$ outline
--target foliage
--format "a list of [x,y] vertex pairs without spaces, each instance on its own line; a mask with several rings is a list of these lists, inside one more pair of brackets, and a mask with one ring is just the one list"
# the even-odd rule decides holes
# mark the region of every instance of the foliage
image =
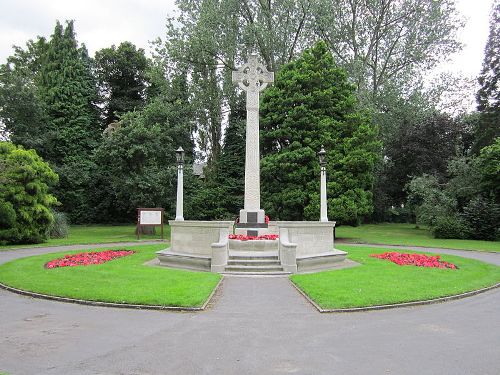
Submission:
[[445,114],[435,112],[415,116],[407,112],[404,119],[400,124],[394,135],[385,141],[384,181],[389,181],[389,185],[385,189],[391,200],[393,205],[399,205],[405,201],[406,195],[403,189],[412,176],[418,176],[424,173],[433,175],[442,180],[446,174],[448,160],[455,155],[457,147],[460,141],[460,128],[457,122]]
[[326,41],[336,61],[349,73],[356,85],[362,101],[373,102],[382,91],[387,82],[408,88],[426,71],[435,66],[450,54],[459,50],[460,44],[456,41],[457,31],[463,26],[453,0],[404,0],[400,1],[372,0],[319,0],[313,7],[314,21],[312,25],[318,35]]
[[69,231],[69,225],[67,217],[65,213],[54,210],[51,211],[54,217],[54,221],[50,228],[49,232],[49,236],[51,239],[58,238],[67,238]]
[[127,112],[141,109],[145,101],[145,91],[147,86],[146,73],[148,62],[143,49],[137,49],[135,45],[130,42],[123,42],[117,47],[113,46],[99,50],[95,55],[95,64],[98,80],[100,92],[104,99],[104,123],[107,125],[119,120],[119,116]]
[[189,190],[189,179],[192,173],[188,167],[193,158],[191,151],[193,149],[189,116],[189,104],[180,97],[171,92],[170,96],[158,95],[139,112],[130,112],[122,116],[119,127],[114,131],[106,134],[96,151],[93,160],[98,167],[93,180],[92,197],[96,219],[105,222],[128,222],[135,217],[136,207],[163,207],[169,216],[175,211],[176,171],[175,150],[181,145],[186,152],[186,189]]
[[487,195],[492,197],[500,205],[500,137],[497,137],[493,143],[493,144],[482,149],[478,158],[478,166],[481,176],[480,180],[483,188]]
[[463,210],[462,216],[466,222],[469,229],[469,238],[474,239],[494,240],[498,238],[500,234],[500,205],[497,204],[480,196],[479,196],[472,199]]
[[500,121],[500,88],[499,84],[500,72],[500,61],[498,58],[498,52],[500,48],[500,0],[494,0],[490,17],[490,27],[488,39],[486,44],[482,71],[478,79],[480,88],[476,96],[478,104],[478,109],[481,114],[481,119],[475,141],[474,150],[477,154],[482,148],[491,144],[495,138],[500,136],[500,126],[498,125]]
[[323,144],[328,153],[327,169],[329,198],[328,202],[330,215],[341,222],[357,222],[372,211],[372,199],[373,169],[377,159],[380,145],[376,139],[377,132],[365,115],[357,110],[353,87],[349,84],[344,71],[336,67],[325,43],[320,42],[296,60],[284,66],[277,76],[275,85],[263,92],[261,118],[263,158],[261,162],[263,205],[272,218],[292,220],[319,219],[319,167],[316,154]]
[[240,97],[238,103],[232,106],[229,116],[229,123],[226,131],[224,145],[220,156],[218,160],[210,166],[205,168],[206,181],[198,181],[196,190],[187,198],[193,201],[187,204],[193,209],[190,209],[194,218],[209,220],[218,219],[234,220],[239,214],[239,210],[243,208],[244,186],[245,150],[245,115],[243,98]]
[[68,212],[74,221],[84,221],[89,219],[88,197],[86,195],[93,165],[89,161],[91,152],[98,142],[100,133],[99,120],[96,109],[97,97],[96,85],[92,73],[90,59],[84,46],[78,46],[72,22],[67,22],[65,27],[58,22],[49,41],[39,37],[36,41],[29,41],[25,49],[16,47],[14,55],[8,58],[8,62],[0,67],[0,117],[12,141],[28,148],[33,148],[47,161],[60,177],[60,183],[55,189],[55,194],[62,203],[64,211]]
[[58,177],[42,159],[38,156],[34,150],[26,150],[21,147],[17,147],[10,142],[0,142],[0,175],[5,176],[6,183],[0,184],[0,244],[33,243],[41,242],[47,238],[48,231],[54,219],[50,209],[57,204],[57,200],[48,192],[50,187],[58,183]]
[[[417,223],[422,223],[428,225],[436,238],[465,238],[487,240],[496,240],[500,227],[500,209],[490,189],[498,187],[491,182],[492,175],[487,175],[488,165],[481,158],[467,157],[460,157],[450,160],[448,166],[449,178],[446,183],[439,184],[436,177],[427,175],[413,178],[407,187],[409,193],[408,200],[409,205],[414,208],[417,218]],[[494,156],[491,161],[494,168],[498,168],[498,162],[494,163]],[[486,147],[481,155],[489,155]],[[495,145],[491,145],[490,150],[494,149]],[[498,178],[496,173],[493,178]],[[485,184],[484,181],[490,182]]]
[[408,184],[406,188],[408,192],[408,204],[414,209],[416,214],[417,224],[421,224],[429,226],[432,230],[436,224],[438,219],[442,217],[447,217],[453,214],[456,210],[456,201],[442,190],[437,178],[434,176],[425,174],[418,177],[414,177]]
[[7,59],[7,63],[0,66],[0,122],[5,125],[5,132],[13,143],[21,145],[28,149],[35,149],[42,157],[45,153],[47,148],[47,121],[44,104],[39,95],[36,83],[37,75],[39,74],[42,58],[47,48],[47,43],[45,39],[40,37],[35,41],[28,41],[25,49],[14,47],[14,54]]
[[[437,216],[431,228],[431,230],[435,238],[450,238],[461,239],[470,238],[469,233],[470,229],[467,222],[460,217],[460,216],[456,214],[452,214],[448,216]],[[487,239],[485,238],[477,238],[480,239]]]

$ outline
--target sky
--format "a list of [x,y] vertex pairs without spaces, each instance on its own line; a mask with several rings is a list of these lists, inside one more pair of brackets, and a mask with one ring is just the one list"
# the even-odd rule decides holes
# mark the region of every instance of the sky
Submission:
[[[0,63],[4,63],[7,57],[12,54],[12,45],[24,46],[29,39],[33,39],[38,35],[49,37],[53,30],[56,20],[63,21],[69,19],[75,20],[75,27],[78,41],[85,43],[91,56],[98,50],[127,40],[149,52],[149,42],[159,37],[163,37],[165,32],[165,19],[175,14],[175,0],[6,0],[2,0],[0,16]],[[436,71],[448,71],[474,78],[479,74],[482,64],[484,47],[487,39],[489,14],[493,0],[456,0],[457,9],[462,13],[466,21],[466,26],[460,33],[459,38],[465,47],[460,53],[450,56],[450,61],[442,63]]]

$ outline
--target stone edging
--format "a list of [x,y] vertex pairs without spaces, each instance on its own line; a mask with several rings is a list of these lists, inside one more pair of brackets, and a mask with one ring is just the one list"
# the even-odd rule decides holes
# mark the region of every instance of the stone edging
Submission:
[[409,307],[433,304],[460,299],[476,295],[496,288],[500,287],[500,282],[491,286],[472,291],[454,295],[443,297],[427,300],[415,301],[402,303],[372,306],[351,308],[335,309],[323,309],[315,302],[303,291],[294,283],[290,281],[293,287],[310,303],[321,313],[339,313],[362,312],[376,310],[381,310],[388,309]]
[[224,278],[223,275],[207,299],[201,307],[182,307],[170,306],[139,304],[117,303],[97,301],[77,299],[66,297],[55,296],[33,292],[22,290],[0,283],[0,288],[8,291],[22,295],[40,299],[84,305],[103,307],[124,308],[130,309],[149,310],[178,311],[176,312],[196,312],[205,310],[208,304],[210,303],[216,292],[219,288]]

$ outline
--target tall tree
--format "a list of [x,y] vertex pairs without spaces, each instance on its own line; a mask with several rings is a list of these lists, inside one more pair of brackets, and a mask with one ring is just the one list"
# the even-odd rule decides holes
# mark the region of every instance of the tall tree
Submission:
[[390,196],[390,205],[398,206],[404,203],[406,199],[406,193],[403,189],[413,176],[419,176],[424,173],[431,174],[442,180],[446,176],[448,160],[455,156],[460,140],[460,130],[459,123],[445,114],[435,112],[422,114],[418,116],[406,116],[394,136],[389,139],[385,145],[384,177],[383,181],[385,193]]
[[44,156],[48,147],[47,136],[47,118],[44,104],[40,97],[37,85],[37,78],[40,72],[43,57],[48,45],[44,38],[39,37],[34,41],[28,41],[25,48],[14,47],[14,54],[7,59],[7,63],[0,66],[0,120],[4,125],[4,138],[9,139],[16,144],[22,145],[28,149],[35,149],[40,155]]
[[324,42],[319,42],[312,48],[306,51],[296,60],[284,66],[277,76],[274,86],[264,91],[262,99],[262,147],[263,158],[261,164],[263,206],[272,217],[291,220],[319,219],[319,166],[316,154],[323,144],[328,153],[327,167],[330,216],[343,223],[357,223],[372,210],[372,197],[373,171],[380,145],[377,139],[377,132],[366,115],[358,111],[354,88],[349,82],[344,71],[336,66],[332,56]]
[[118,127],[113,131],[107,131],[93,156],[96,168],[91,189],[91,202],[95,209],[95,220],[103,222],[130,222],[134,217],[137,207],[153,206],[164,207],[169,216],[175,211],[176,165],[175,151],[180,145],[186,152],[186,190],[190,190],[190,164],[193,159],[192,122],[192,112],[184,89],[185,75],[180,75],[158,88],[157,93],[140,111],[128,112],[121,117]]
[[493,143],[494,139],[500,135],[500,61],[499,57],[500,45],[500,0],[494,0],[490,18],[489,36],[486,44],[482,71],[478,79],[480,87],[476,97],[478,104],[478,110],[482,113],[476,135],[474,150],[477,154],[484,147]]
[[236,87],[231,81],[231,70],[244,61],[250,52],[257,52],[263,59],[269,70],[277,71],[281,65],[289,61],[304,49],[310,37],[307,33],[311,6],[308,0],[281,0],[275,1],[241,0],[205,0],[196,2],[187,0],[179,0],[177,3],[181,16],[168,22],[167,35],[164,48],[158,48],[168,61],[170,66],[183,69],[187,68],[192,78],[190,85],[193,103],[197,109],[197,126],[198,146],[208,157],[210,164],[215,163],[221,153],[223,128],[229,106],[233,103]]
[[96,83],[91,70],[90,60],[85,46],[79,46],[75,36],[73,21],[68,21],[65,28],[58,21],[48,44],[47,50],[43,57],[37,84],[41,99],[44,104],[48,121],[47,142],[48,146],[45,157],[54,167],[61,179],[56,194],[62,203],[64,211],[68,212],[73,221],[84,221],[89,219],[89,209],[86,196],[93,166],[89,158],[101,137],[101,130],[95,105],[97,100]]
[[393,82],[406,87],[414,81],[414,77],[431,68],[450,54],[458,50],[460,46],[456,39],[456,32],[462,25],[455,8],[454,0],[322,0],[315,2],[314,17],[314,27],[319,36],[326,41],[338,64],[345,68],[357,86],[359,97],[371,103],[382,90],[386,83]]
[[98,79],[100,93],[103,97],[104,105],[104,120],[105,126],[118,120],[120,115],[130,111],[141,109],[145,101],[145,91],[147,86],[146,71],[148,62],[143,49],[137,49],[135,45],[130,42],[123,42],[117,47],[114,46],[97,51],[95,55],[95,63]]

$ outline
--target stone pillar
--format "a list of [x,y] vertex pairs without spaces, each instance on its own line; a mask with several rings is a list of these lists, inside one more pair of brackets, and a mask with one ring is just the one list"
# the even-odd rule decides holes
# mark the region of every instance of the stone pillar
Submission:
[[326,152],[323,146],[321,146],[321,150],[318,153],[320,168],[321,172],[320,173],[321,177],[320,184],[320,222],[328,222],[327,211],[327,206],[326,171],[326,164],[327,166],[326,157]]
[[327,222],[329,221],[327,215],[327,201],[326,180],[326,166],[321,166],[321,188],[320,192],[321,196],[320,220],[322,222]]
[[182,221],[184,220],[183,215],[183,163],[178,163],[178,167],[177,169],[178,173],[177,188],[176,212],[176,215],[175,220],[178,221]]

